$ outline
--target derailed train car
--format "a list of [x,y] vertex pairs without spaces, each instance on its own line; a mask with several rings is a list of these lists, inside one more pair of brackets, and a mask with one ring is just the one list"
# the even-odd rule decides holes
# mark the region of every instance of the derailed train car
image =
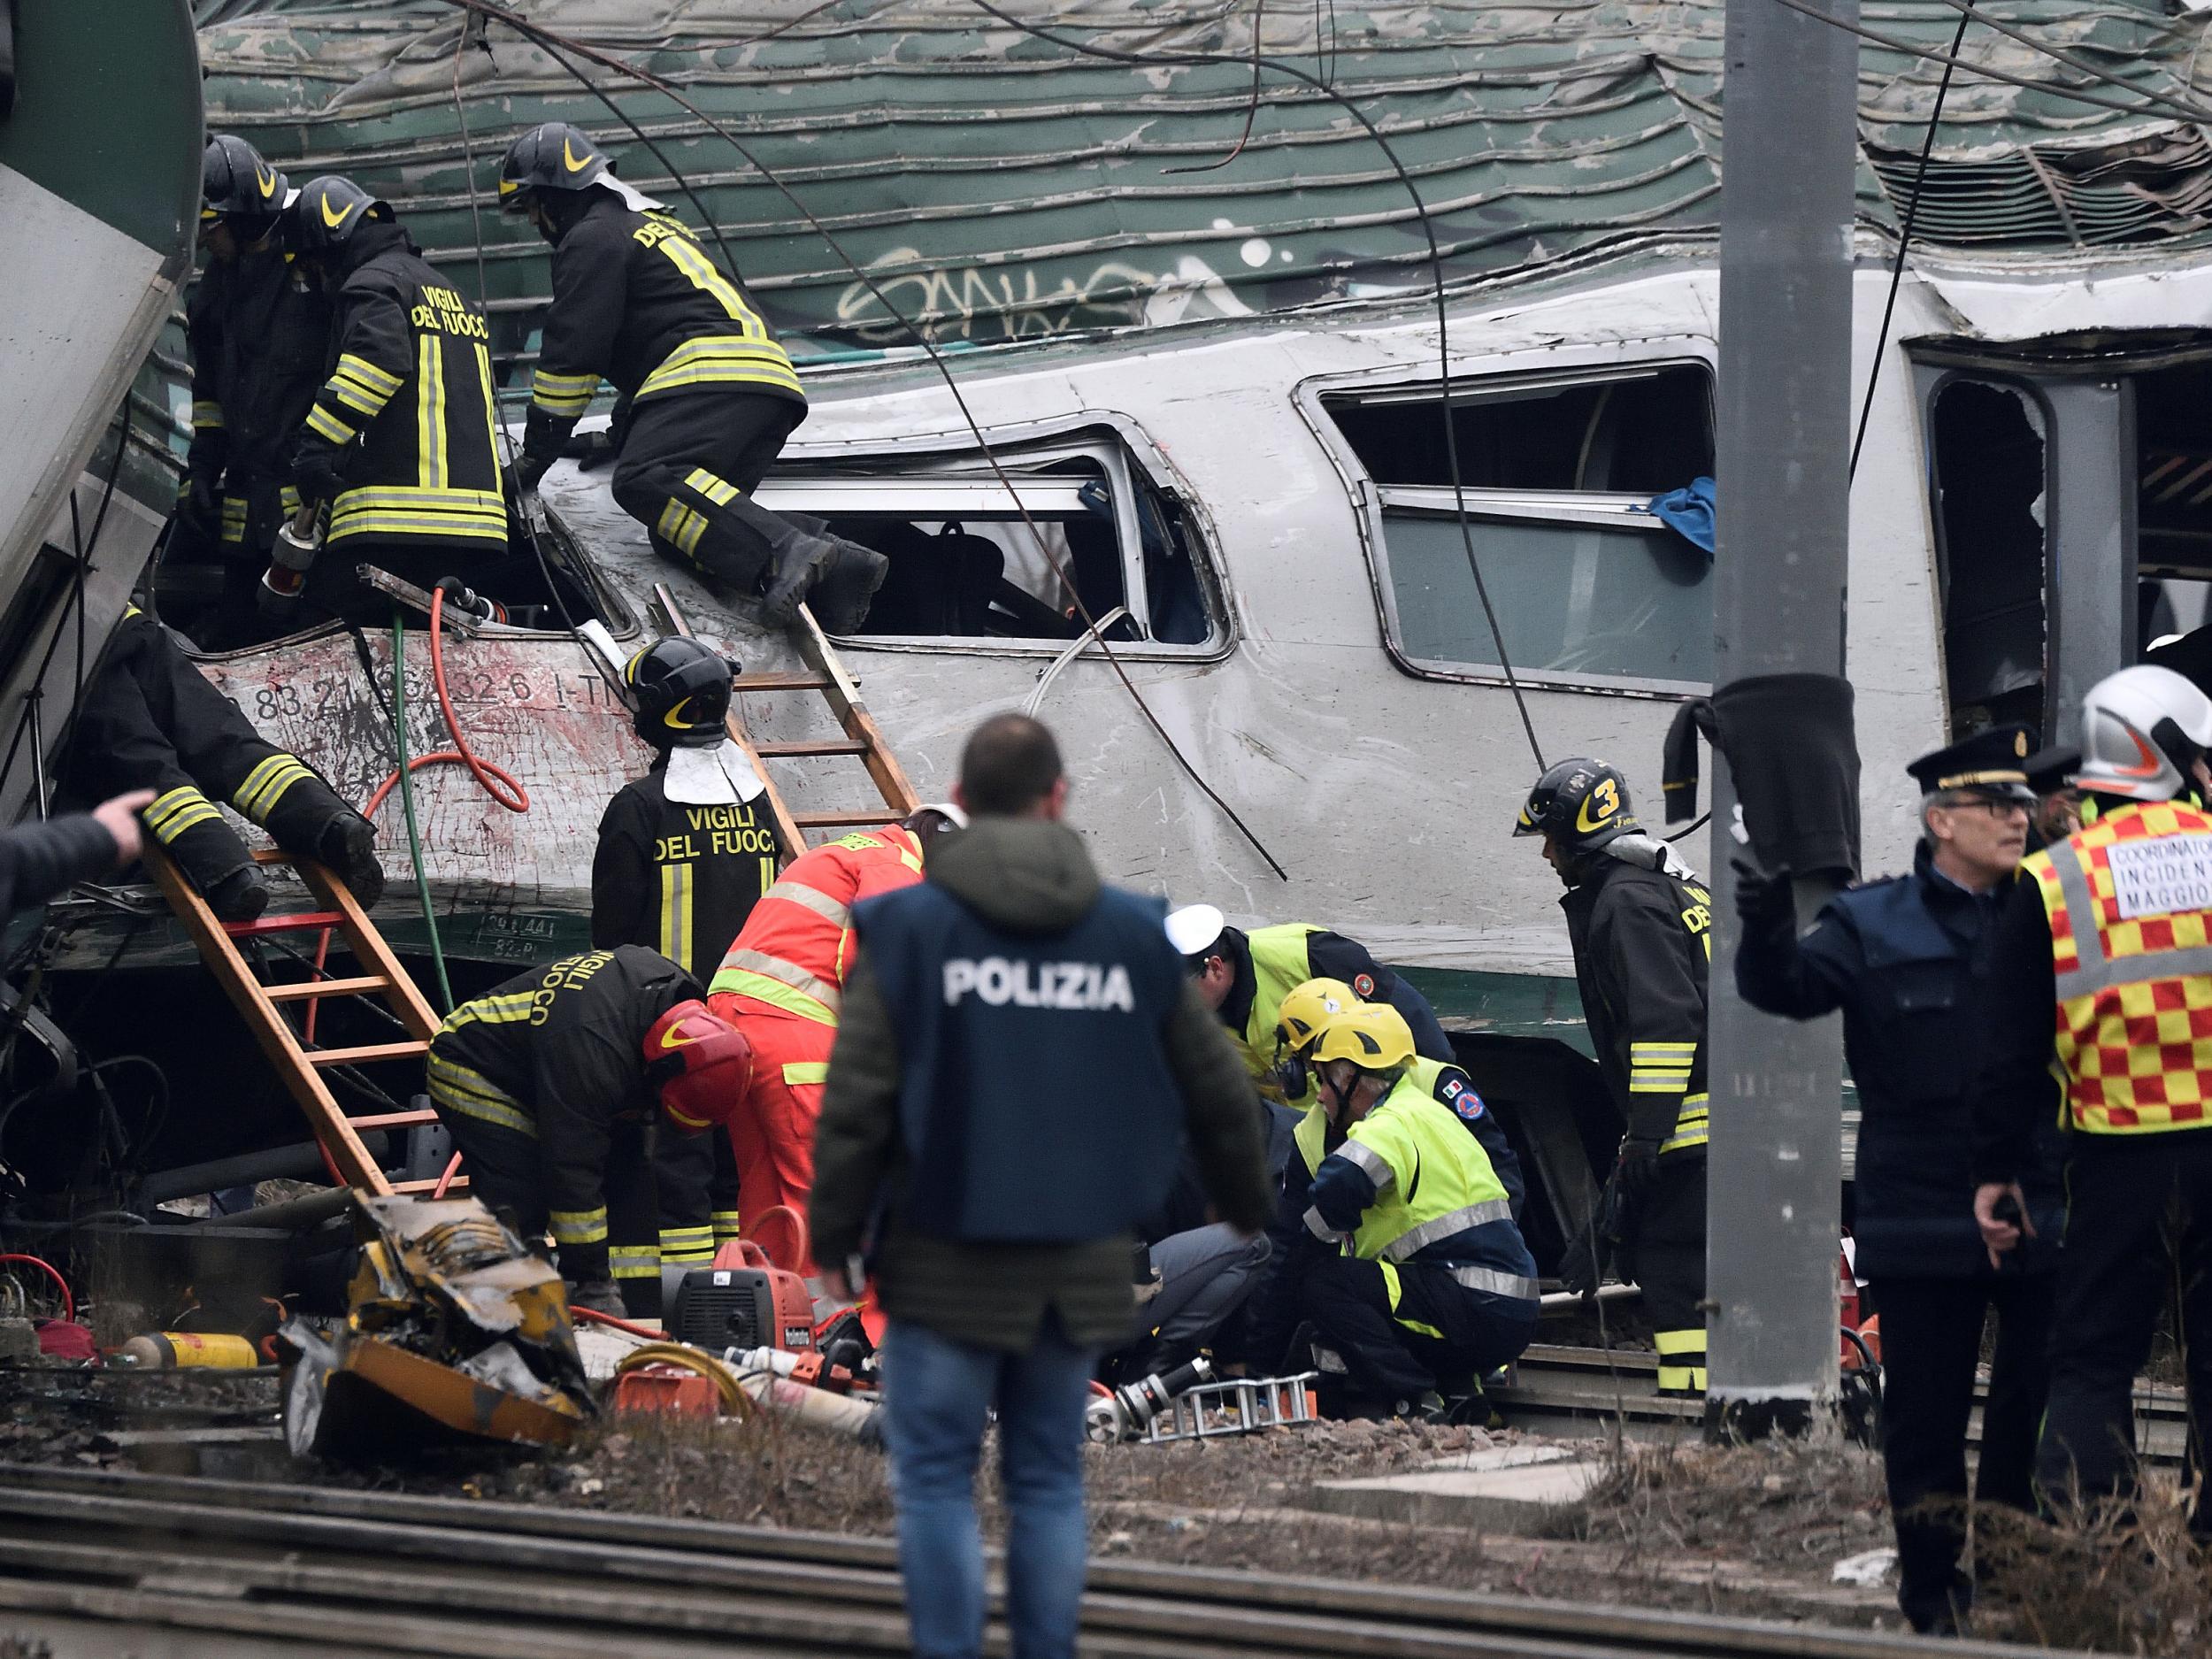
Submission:
[[[489,180],[507,138],[541,118],[574,120],[621,157],[624,178],[713,228],[802,365],[813,406],[761,499],[822,516],[892,556],[895,580],[841,655],[920,789],[941,791],[964,733],[984,710],[1032,706],[1063,734],[1079,818],[1110,878],[1257,919],[1321,922],[1415,971],[1503,1110],[1568,1102],[1553,1164],[1610,1138],[1586,1064],[1551,872],[1507,832],[1535,765],[1521,709],[1547,755],[1605,754],[1655,814],[1661,733],[1711,674],[1711,556],[1646,508],[1711,470],[1720,146],[1720,5],[1394,7],[1264,20],[1263,54],[1325,84],[1270,72],[1252,104],[1252,17],[1190,5],[1091,9],[1042,40],[959,0],[869,8],[556,0],[531,19],[671,75],[755,160],[657,93],[591,69],[660,157],[534,44],[422,0],[376,10],[230,3],[203,29],[212,125],[242,132],[297,178],[342,170],[385,196],[457,284],[488,294],[506,393],[519,412],[547,283],[543,250],[490,211]],[[2007,37],[1970,30],[1962,54],[2035,84],[1961,76],[1918,169],[1939,66],[1887,49],[1863,52],[1855,359],[1871,414],[1854,496],[1848,670],[1857,687],[1869,870],[1901,867],[1915,831],[1903,760],[1984,718],[2062,719],[2070,696],[2162,634],[2203,620],[2212,452],[2193,419],[2212,373],[2201,220],[2212,157],[2193,125],[2069,102],[2075,73]],[[596,477],[564,465],[546,481],[556,569],[521,561],[503,599],[543,626],[494,627],[445,648],[446,687],[471,742],[528,787],[527,815],[497,808],[457,768],[419,773],[420,853],[446,952],[491,974],[580,942],[598,812],[644,755],[551,601],[593,611],[626,644],[653,630],[656,583],[697,631],[764,672],[799,666],[731,600],[659,562]],[[204,662],[262,728],[365,799],[389,769],[390,641],[326,629]],[[2192,83],[2203,20],[2050,4],[2012,19],[2106,65],[2127,103]],[[188,949],[160,920],[84,919],[58,964],[155,969]],[[446,741],[419,633],[403,690],[414,753]],[[770,740],[810,736],[811,697],[748,695],[745,720]],[[1910,4],[1883,28],[1943,50],[1956,12]],[[1893,326],[1882,319],[1905,199],[1921,203]],[[790,775],[801,806],[845,806],[828,766]],[[383,912],[403,949],[425,945],[404,878]],[[1248,838],[1206,798],[1136,697],[1252,831]],[[1463,514],[1504,637],[1492,638],[1461,538]],[[1448,378],[1463,488],[1455,492],[1441,434]],[[163,572],[164,610],[187,614],[189,572]],[[387,863],[405,876],[404,827],[385,810]],[[1118,662],[1066,618],[1079,596]]]

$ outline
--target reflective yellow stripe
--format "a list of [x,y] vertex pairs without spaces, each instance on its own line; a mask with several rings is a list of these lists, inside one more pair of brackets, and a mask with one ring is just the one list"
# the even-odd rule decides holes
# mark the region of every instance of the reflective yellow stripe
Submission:
[[195,401],[191,410],[191,425],[195,430],[222,429],[225,426],[224,411],[219,403],[213,401]]
[[486,344],[476,342],[473,348],[485,418],[488,451],[497,466],[501,451],[490,354]]
[[1657,1368],[1655,1382],[1658,1389],[1703,1394],[1708,1389],[1708,1371],[1706,1367],[1672,1366],[1663,1364]]
[[706,526],[703,516],[671,496],[657,521],[656,531],[687,557],[693,556]]
[[367,391],[350,380],[334,376],[326,388],[338,401],[372,419],[380,414],[388,400],[388,396],[380,396]]
[[749,307],[740,292],[688,238],[687,227],[685,234],[665,238],[656,245],[695,286],[711,296],[722,305],[726,316],[740,326],[740,334],[733,338],[740,343],[764,342],[772,347],[764,323]]
[[738,1211],[718,1211],[712,1212],[711,1219],[715,1240],[717,1244],[739,1236],[741,1230],[741,1218]]
[[[839,988],[798,965],[757,950],[733,949],[727,953],[709,989],[752,995],[833,1025],[842,997]],[[797,1003],[768,995],[754,983],[797,995]]]
[[664,1251],[696,1248],[702,1246],[710,1246],[712,1241],[712,1228],[707,1225],[675,1227],[662,1227],[658,1233],[660,1247]]
[[292,517],[297,514],[302,504],[300,495],[296,487],[287,484],[280,487],[280,509],[287,517]]
[[582,1211],[552,1210],[549,1212],[549,1224],[556,1242],[561,1244],[587,1244],[604,1241],[608,1236],[608,1212],[603,1205]]
[[441,1110],[478,1119],[534,1139],[539,1134],[534,1120],[515,1102],[472,1070],[442,1061],[434,1051],[428,1060],[427,1088],[434,1106]]
[[280,751],[257,764],[234,794],[232,803],[245,815],[258,820],[264,818],[290,787],[303,779],[311,779],[315,775],[296,756]]
[[695,468],[687,476],[687,485],[718,505],[726,505],[741,493],[738,488],[703,468]]
[[1705,1093],[1687,1096],[1678,1114],[1673,1133],[1661,1144],[1660,1152],[1666,1153],[1709,1144],[1709,1095]]
[[[611,1276],[617,1280],[658,1278],[661,1267],[661,1252],[656,1246],[614,1246],[610,1251]],[[588,1242],[592,1240],[581,1240],[563,1242]]]
[[693,930],[692,867],[688,863],[669,863],[659,865],[661,882],[661,905],[659,923],[659,953],[680,964],[689,965]]
[[811,1085],[826,1082],[829,1069],[827,1062],[786,1064],[782,1068],[783,1081],[787,1085]]
[[1663,1041],[1647,1040],[1631,1042],[1632,1056],[1647,1056],[1655,1059],[1669,1056],[1679,1056],[1685,1060],[1694,1057],[1698,1046],[1695,1041]]
[[200,824],[221,818],[219,811],[195,787],[181,786],[165,794],[143,810],[143,820],[163,843],[170,844],[186,831]]
[[336,373],[349,375],[371,390],[382,392],[387,399],[399,390],[403,382],[403,377],[384,369],[357,354],[345,353],[337,361]]
[[1654,1338],[1655,1349],[1663,1356],[1671,1357],[1691,1354],[1702,1357],[1708,1348],[1708,1333],[1702,1327],[1689,1329],[1655,1332]]
[[535,992],[526,991],[504,995],[490,995],[466,1002],[448,1016],[441,1027],[441,1031],[452,1031],[464,1025],[477,1021],[494,1024],[518,1022],[528,1019],[534,999]]
[[850,920],[850,909],[847,904],[803,882],[788,879],[779,879],[761,896],[796,904],[842,928],[847,927]]
[[566,397],[580,393],[587,398],[596,389],[600,376],[595,373],[563,374],[549,373],[540,365],[534,373],[534,395],[549,395]]
[[717,973],[710,989],[715,992],[747,996],[818,1023],[833,1025],[838,1022],[835,1011],[777,980],[762,974],[725,968]]
[[418,368],[418,473],[420,487],[443,490],[449,484],[448,445],[446,430],[447,402],[443,374],[443,352],[439,338],[426,334],[419,342]]
[[356,434],[356,429],[347,425],[319,403],[310,409],[305,423],[311,430],[332,442],[342,445],[350,442]]

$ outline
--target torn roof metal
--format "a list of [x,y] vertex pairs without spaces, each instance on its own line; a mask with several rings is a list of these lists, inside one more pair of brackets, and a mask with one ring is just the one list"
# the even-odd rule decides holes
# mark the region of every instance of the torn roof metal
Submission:
[[[1236,156],[1247,118],[1256,20],[1270,56],[1317,75],[1387,134],[1427,204],[1455,281],[1507,281],[1709,242],[1717,231],[1724,6],[1637,0],[1263,8],[1203,0],[1019,6],[1019,14],[1087,43],[1141,54],[1210,51],[1222,61],[1141,66],[1087,58],[983,13],[971,0],[538,0],[534,22],[572,34],[668,76],[734,131],[936,339],[982,344],[1094,329],[1290,311],[1423,290],[1430,279],[1418,220],[1402,184],[1339,101],[1274,72]],[[443,0],[309,4],[305,0],[201,0],[210,126],[242,132],[302,181],[340,170],[393,200],[434,259],[466,281],[481,230],[486,283],[506,342],[518,349],[548,290],[547,253],[526,229],[488,211],[498,157],[510,137],[545,118],[589,129],[620,157],[624,177],[699,218],[649,153],[545,54],[496,22],[457,53],[472,176],[456,119],[457,45],[463,15]],[[2024,88],[1962,73],[1944,110],[1919,230],[1987,256],[2202,237],[2212,153],[2200,134],[2161,117],[2069,102],[2088,77],[1979,25],[1969,28],[1962,55],[2036,82]],[[820,359],[910,337],[779,189],[667,98],[634,84],[618,97],[703,196],[728,238],[749,286],[796,353]],[[2168,16],[2155,4],[2013,0],[1991,14],[2064,47],[2142,92],[2204,97],[2196,64],[2207,19]],[[1909,185],[1941,66],[1870,43],[1863,51],[1861,211],[1885,227]],[[1933,0],[1865,8],[1865,27],[1946,50],[1958,12]]]

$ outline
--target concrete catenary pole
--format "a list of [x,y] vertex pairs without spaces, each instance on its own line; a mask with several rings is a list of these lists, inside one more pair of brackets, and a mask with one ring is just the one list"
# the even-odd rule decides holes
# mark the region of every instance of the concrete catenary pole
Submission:
[[[1852,235],[1856,157],[1856,36],[1773,0],[1726,0],[1717,459],[1719,498],[1715,592],[1717,683],[1783,672],[1842,673],[1849,494]],[[1833,1018],[1801,1026],[1754,1011],[1735,995],[1732,966],[1738,934],[1729,872],[1735,790],[1717,764],[1712,847],[1716,898],[1709,1026],[1709,1433],[1802,1432],[1832,1418],[1838,1376],[1837,1260],[1840,1177],[1839,1032]],[[1858,0],[1810,0],[1832,19],[1855,24]],[[1801,905],[1825,896],[1800,890]]]

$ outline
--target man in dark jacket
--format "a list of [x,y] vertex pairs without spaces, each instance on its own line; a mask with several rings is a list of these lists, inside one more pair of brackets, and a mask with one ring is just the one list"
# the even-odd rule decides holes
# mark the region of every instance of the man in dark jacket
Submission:
[[546,318],[518,474],[521,487],[533,489],[564,449],[603,377],[618,392],[612,442],[618,455],[611,487],[618,503],[648,529],[657,552],[758,600],[764,621],[781,627],[810,600],[820,625],[834,633],[856,630],[889,566],[883,555],[828,534],[821,522],[783,517],[760,507],[750,496],[808,408],[791,359],[729,273],[720,270],[684,223],[615,179],[610,158],[578,127],[548,122],[517,139],[503,159],[499,189],[504,211],[526,214],[554,249],[551,307]]
[[[1126,1339],[1133,1228],[1166,1195],[1186,1135],[1223,1219],[1248,1233],[1265,1225],[1270,1207],[1248,1082],[1217,1023],[1184,976],[1158,903],[1101,886],[1077,835],[1060,821],[1068,788],[1052,735],[1034,720],[1010,713],[988,719],[967,741],[955,796],[972,826],[935,838],[922,883],[862,902],[855,915],[862,951],[848,981],[818,1134],[810,1217],[817,1260],[843,1264],[872,1243],[877,1292],[891,1322],[885,1351],[888,1437],[896,1472],[902,1566],[916,1653],[932,1659],[979,1655],[986,1612],[983,1560],[972,1492],[988,1406],[996,1403],[1008,1509],[1008,1620],[1021,1659],[1065,1659],[1073,1654],[1087,1548],[1081,1492],[1082,1416],[1098,1351]],[[828,1274],[834,1293],[849,1290],[850,1271]]]
[[[1899,1605],[1916,1631],[1955,1633],[1972,1599],[1972,1583],[1960,1572],[1966,1496],[1965,1441],[1985,1317],[1993,1307],[1999,1324],[1975,1487],[1978,1500],[2030,1509],[2036,1438],[2049,1381],[2055,1250],[2032,1249],[2001,1274],[1989,1266],[1974,1215],[1970,1087],[1984,1036],[1974,1017],[1973,981],[2024,847],[2033,797],[2024,766],[2032,736],[2023,726],[1989,729],[1916,760],[1909,770],[1922,787],[1924,838],[1912,874],[1870,883],[1835,896],[1801,941],[1788,876],[1739,865],[1738,901],[1745,923],[1735,972],[1744,1000],[1769,1012],[1802,1020],[1842,1009],[1847,1055],[1862,1107],[1855,1168],[1855,1264],[1881,1319],[1884,1371],[1883,1449],[1900,1558]],[[2025,1181],[2038,1235],[2055,1240],[2063,1204],[2049,1156]],[[2047,1125],[2057,1106],[2047,1076],[2038,1084]]]
[[657,1118],[674,1132],[693,1135],[721,1121],[744,1088],[751,1057],[741,1036],[705,1008],[699,986],[678,965],[646,949],[626,946],[571,956],[518,976],[453,1010],[433,1038],[426,1065],[431,1102],[461,1152],[472,1193],[495,1210],[509,1210],[526,1239],[551,1233],[575,1304],[605,1313],[624,1313],[621,1280],[658,1279],[657,1250],[640,1249],[632,1263],[613,1259],[609,1240],[651,1238],[656,1218],[651,1160]]
[[1569,927],[1581,1000],[1597,1064],[1627,1124],[1612,1181],[1624,1209],[1632,1269],[1655,1325],[1661,1393],[1702,1395],[1706,1382],[1704,1314],[1708,1102],[1705,1045],[1710,939],[1709,894],[1670,846],[1644,833],[1634,817],[1623,775],[1602,761],[1576,757],[1548,770],[1532,788],[1514,830],[1517,836],[1542,836],[1544,855],[1569,889],[1561,901]]
[[300,507],[290,468],[300,427],[327,368],[331,308],[326,295],[279,245],[280,218],[292,194],[287,180],[242,138],[227,134],[211,136],[204,157],[202,235],[210,259],[188,302],[187,337],[192,361],[192,436],[173,555],[186,542],[214,552],[223,570],[223,593],[212,627],[194,632],[210,649],[231,649],[261,637],[253,595],[279,527]]
[[0,925],[16,913],[42,903],[82,879],[134,861],[142,847],[138,811],[154,798],[151,789],[141,789],[106,801],[88,813],[68,815],[0,831]]
[[286,241],[334,296],[334,365],[307,413],[294,462],[293,480],[303,503],[329,510],[324,544],[306,580],[307,599],[323,610],[374,621],[388,618],[389,603],[355,580],[356,564],[371,564],[426,590],[450,573],[480,588],[495,580],[507,549],[508,522],[495,442],[495,414],[488,326],[482,311],[425,261],[388,207],[342,177],[311,180],[287,211]]

